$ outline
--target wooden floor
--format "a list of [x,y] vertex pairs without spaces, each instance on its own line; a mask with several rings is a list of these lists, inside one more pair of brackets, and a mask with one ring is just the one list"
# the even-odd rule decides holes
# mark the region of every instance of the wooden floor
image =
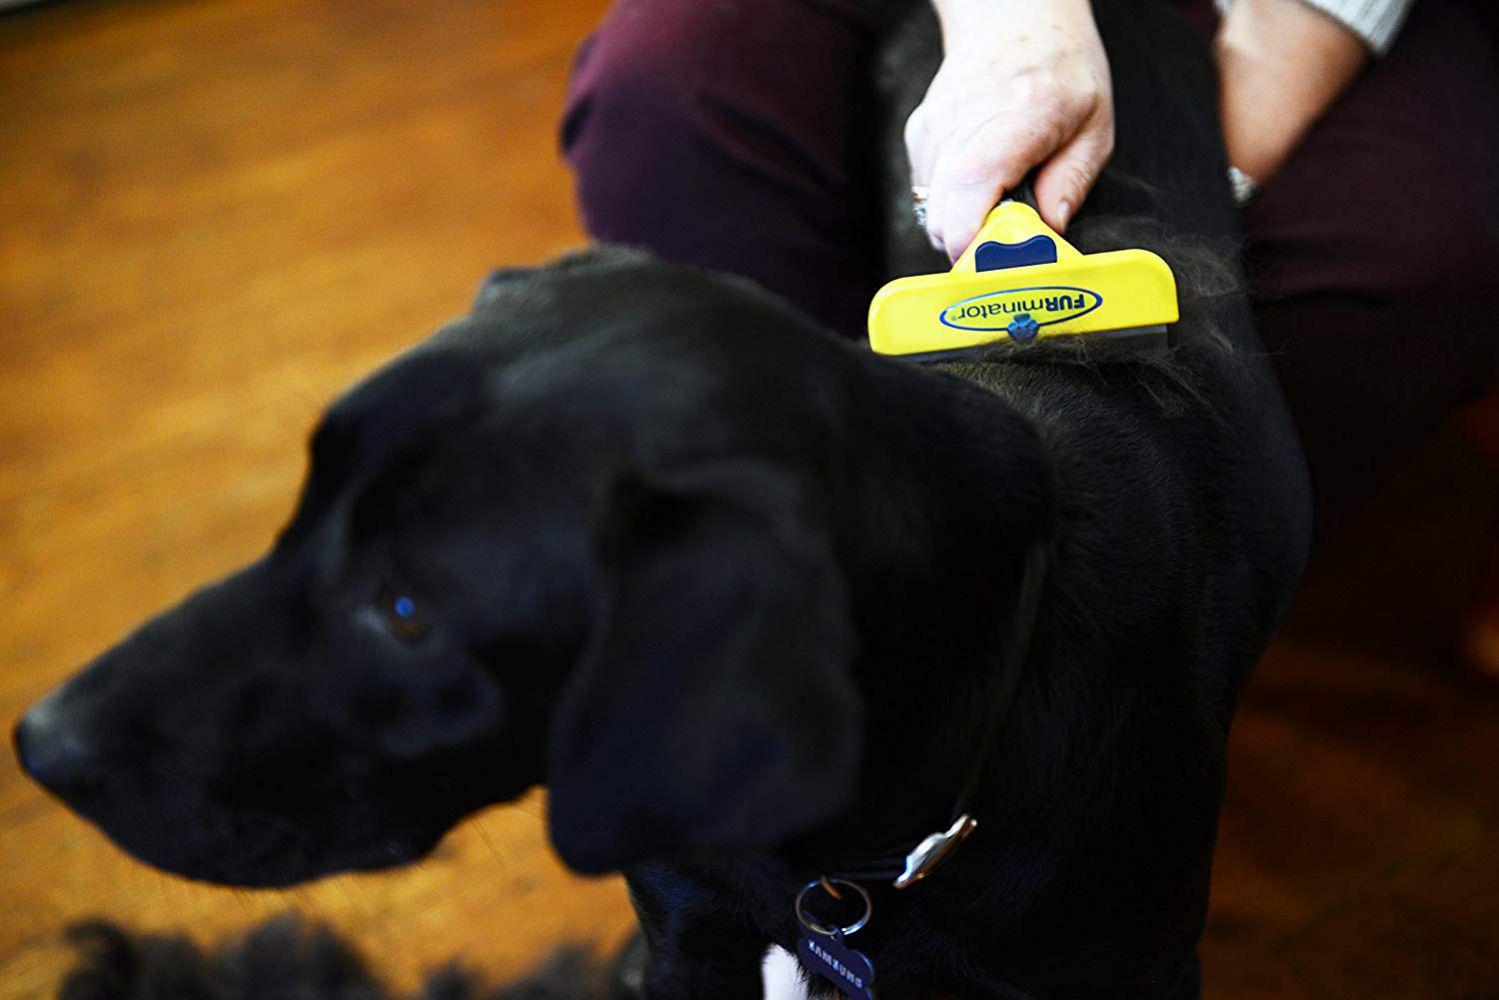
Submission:
[[[552,135],[570,52],[599,12],[602,0],[462,2],[215,0],[78,1],[0,17],[0,722],[8,724],[45,689],[153,610],[259,552],[288,510],[302,470],[301,438],[332,393],[455,312],[489,267],[539,259],[580,240]],[[1499,997],[1499,702],[1464,687],[1442,663],[1450,598],[1459,595],[1476,531],[1499,492],[1476,464],[1437,449],[1421,482],[1460,497],[1396,539],[1385,528],[1410,510],[1397,501],[1330,554],[1246,698],[1236,732],[1207,958],[1211,997]],[[187,884],[130,862],[23,779],[7,751],[0,760],[0,999],[49,996],[69,958],[58,936],[66,922],[95,913],[145,929],[185,929],[206,941],[288,907],[326,919],[372,951],[395,982],[410,987],[423,967],[460,955],[495,979],[516,975],[560,939],[614,946],[631,924],[621,884],[568,876],[545,847],[540,799],[491,810],[457,830],[427,864],[396,874],[339,878],[287,893],[230,891]]]

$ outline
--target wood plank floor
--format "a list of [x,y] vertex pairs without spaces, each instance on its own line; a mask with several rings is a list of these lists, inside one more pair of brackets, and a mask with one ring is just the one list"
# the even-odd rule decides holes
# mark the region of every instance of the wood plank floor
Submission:
[[[571,49],[602,10],[602,0],[469,2],[210,0],[102,3],[79,0],[0,17],[0,722],[9,723],[49,686],[152,611],[258,553],[289,509],[302,469],[301,438],[334,392],[457,311],[489,267],[540,259],[580,240],[552,135]],[[1400,541],[1377,519],[1363,526],[1302,599],[1295,629],[1277,643],[1246,698],[1234,738],[1232,779],[1206,951],[1211,997],[1499,997],[1499,704],[1462,686],[1442,664],[1443,613],[1461,593],[1463,554],[1499,493],[1485,471],[1457,454],[1437,455],[1424,477],[1463,500]],[[188,884],[132,863],[24,780],[7,751],[0,763],[0,999],[49,996],[69,959],[58,933],[77,917],[99,914],[144,929],[187,930],[206,941],[288,907],[325,919],[371,951],[396,983],[410,987],[422,969],[460,955],[497,980],[518,974],[558,940],[616,944],[632,923],[620,882],[569,876],[545,847],[540,798],[490,810],[453,833],[433,859],[407,872],[340,878],[285,893],[232,891]]]

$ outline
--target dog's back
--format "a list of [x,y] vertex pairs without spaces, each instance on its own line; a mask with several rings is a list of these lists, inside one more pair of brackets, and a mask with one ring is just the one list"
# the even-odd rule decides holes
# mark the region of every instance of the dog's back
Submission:
[[[1168,351],[1090,344],[1086,337],[1020,351],[996,349],[987,357],[945,367],[997,393],[1036,419],[1043,431],[1068,439],[1055,453],[1064,456],[1079,447],[1109,450],[1142,446],[1164,456],[1152,473],[1189,481],[1202,497],[1216,496],[1214,519],[1190,532],[1206,547],[1200,587],[1215,580],[1222,591],[1202,595],[1222,607],[1241,604],[1244,662],[1222,665],[1225,693],[1242,681],[1283,613],[1298,580],[1310,538],[1310,491],[1297,437],[1249,309],[1238,214],[1231,197],[1216,108],[1216,71],[1197,32],[1164,0],[1099,0],[1094,10],[1113,70],[1117,137],[1115,153],[1067,236],[1086,253],[1141,246],[1165,257],[1177,277],[1182,314]],[[889,30],[873,80],[884,126],[879,135],[883,180],[885,271],[891,277],[945,270],[947,263],[914,222],[902,125],[921,99],[942,58],[939,28],[930,3],[888,3]],[[1088,495],[1117,494],[1119,503],[1105,508],[1125,521],[1100,527],[1099,544],[1127,542],[1131,493],[1152,484],[1117,480],[1132,464],[1100,457],[1070,471],[1075,488]],[[1110,586],[1089,596],[1095,610],[1120,600],[1120,590]],[[1225,553],[1255,552],[1256,565],[1233,568]]]
[[[1161,996],[1202,931],[1233,700],[1287,608],[1306,557],[1311,531],[1310,491],[1299,443],[1252,319],[1240,257],[1241,236],[1216,114],[1216,77],[1206,46],[1175,10],[1159,0],[1101,0],[1094,7],[1112,67],[1117,119],[1117,152],[1067,235],[1085,253],[1139,246],[1164,256],[1177,276],[1183,311],[1168,352],[1137,352],[1077,342],[994,352],[946,370],[982,386],[1034,422],[1050,458],[1061,507],[1055,561],[1030,662],[1046,675],[1022,693],[1010,750],[1025,762],[997,761],[986,787],[1010,825],[988,822],[988,835],[1024,846],[996,852],[987,896],[1009,902],[987,910],[988,929],[962,928],[970,949],[1014,970],[1010,982],[1070,996]],[[879,158],[885,165],[886,269],[891,276],[938,271],[948,266],[913,222],[902,125],[923,95],[942,54],[931,5],[919,2],[896,15],[874,82],[886,114]],[[1057,816],[1046,804],[1087,801],[1089,813]],[[1191,964],[1170,996],[1196,995]],[[947,876],[982,878],[976,867],[956,866]],[[1056,731],[1071,728],[1074,740],[1060,750]],[[1047,889],[1032,896],[1024,884],[1034,878]],[[1035,775],[1047,773],[1055,784],[1038,789]]]

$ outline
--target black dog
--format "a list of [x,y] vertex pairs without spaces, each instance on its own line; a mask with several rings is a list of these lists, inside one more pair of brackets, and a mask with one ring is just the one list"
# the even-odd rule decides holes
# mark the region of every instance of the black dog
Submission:
[[[338,401],[314,436],[310,477],[294,517],[266,558],[158,617],[30,711],[15,735],[25,768],[134,855],[187,876],[237,884],[278,884],[419,858],[460,816],[546,782],[553,840],[565,861],[584,872],[626,869],[650,947],[648,997],[758,996],[758,962],[768,942],[794,947],[798,888],[943,827],[967,782],[979,830],[927,881],[905,890],[872,885],[874,920],[851,942],[874,958],[881,996],[1193,997],[1233,701],[1289,600],[1308,545],[1309,498],[1295,437],[1227,255],[1239,236],[1214,111],[1213,69],[1197,38],[1161,2],[1120,0],[1097,11],[1115,69],[1119,153],[1070,235],[1084,250],[1149,246],[1178,270],[1185,309],[1169,356],[1114,355],[1082,344],[1004,352],[946,372],[876,357],[839,341],[750,284],[606,249],[491,278],[471,313]],[[907,71],[893,103],[909,107],[924,80]]]

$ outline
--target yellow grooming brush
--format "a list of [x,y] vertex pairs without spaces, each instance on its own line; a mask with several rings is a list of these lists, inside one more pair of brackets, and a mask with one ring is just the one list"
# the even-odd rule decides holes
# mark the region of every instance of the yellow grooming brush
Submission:
[[1018,201],[1003,201],[992,210],[972,244],[947,273],[913,276],[890,281],[874,296],[869,315],[870,344],[877,353],[929,359],[1001,342],[1023,344],[1054,337],[1095,334],[1160,343],[1166,340],[1166,325],[1178,321],[1176,286],[1171,269],[1158,255],[1140,248],[1083,255],[1050,228],[1030,206]]

